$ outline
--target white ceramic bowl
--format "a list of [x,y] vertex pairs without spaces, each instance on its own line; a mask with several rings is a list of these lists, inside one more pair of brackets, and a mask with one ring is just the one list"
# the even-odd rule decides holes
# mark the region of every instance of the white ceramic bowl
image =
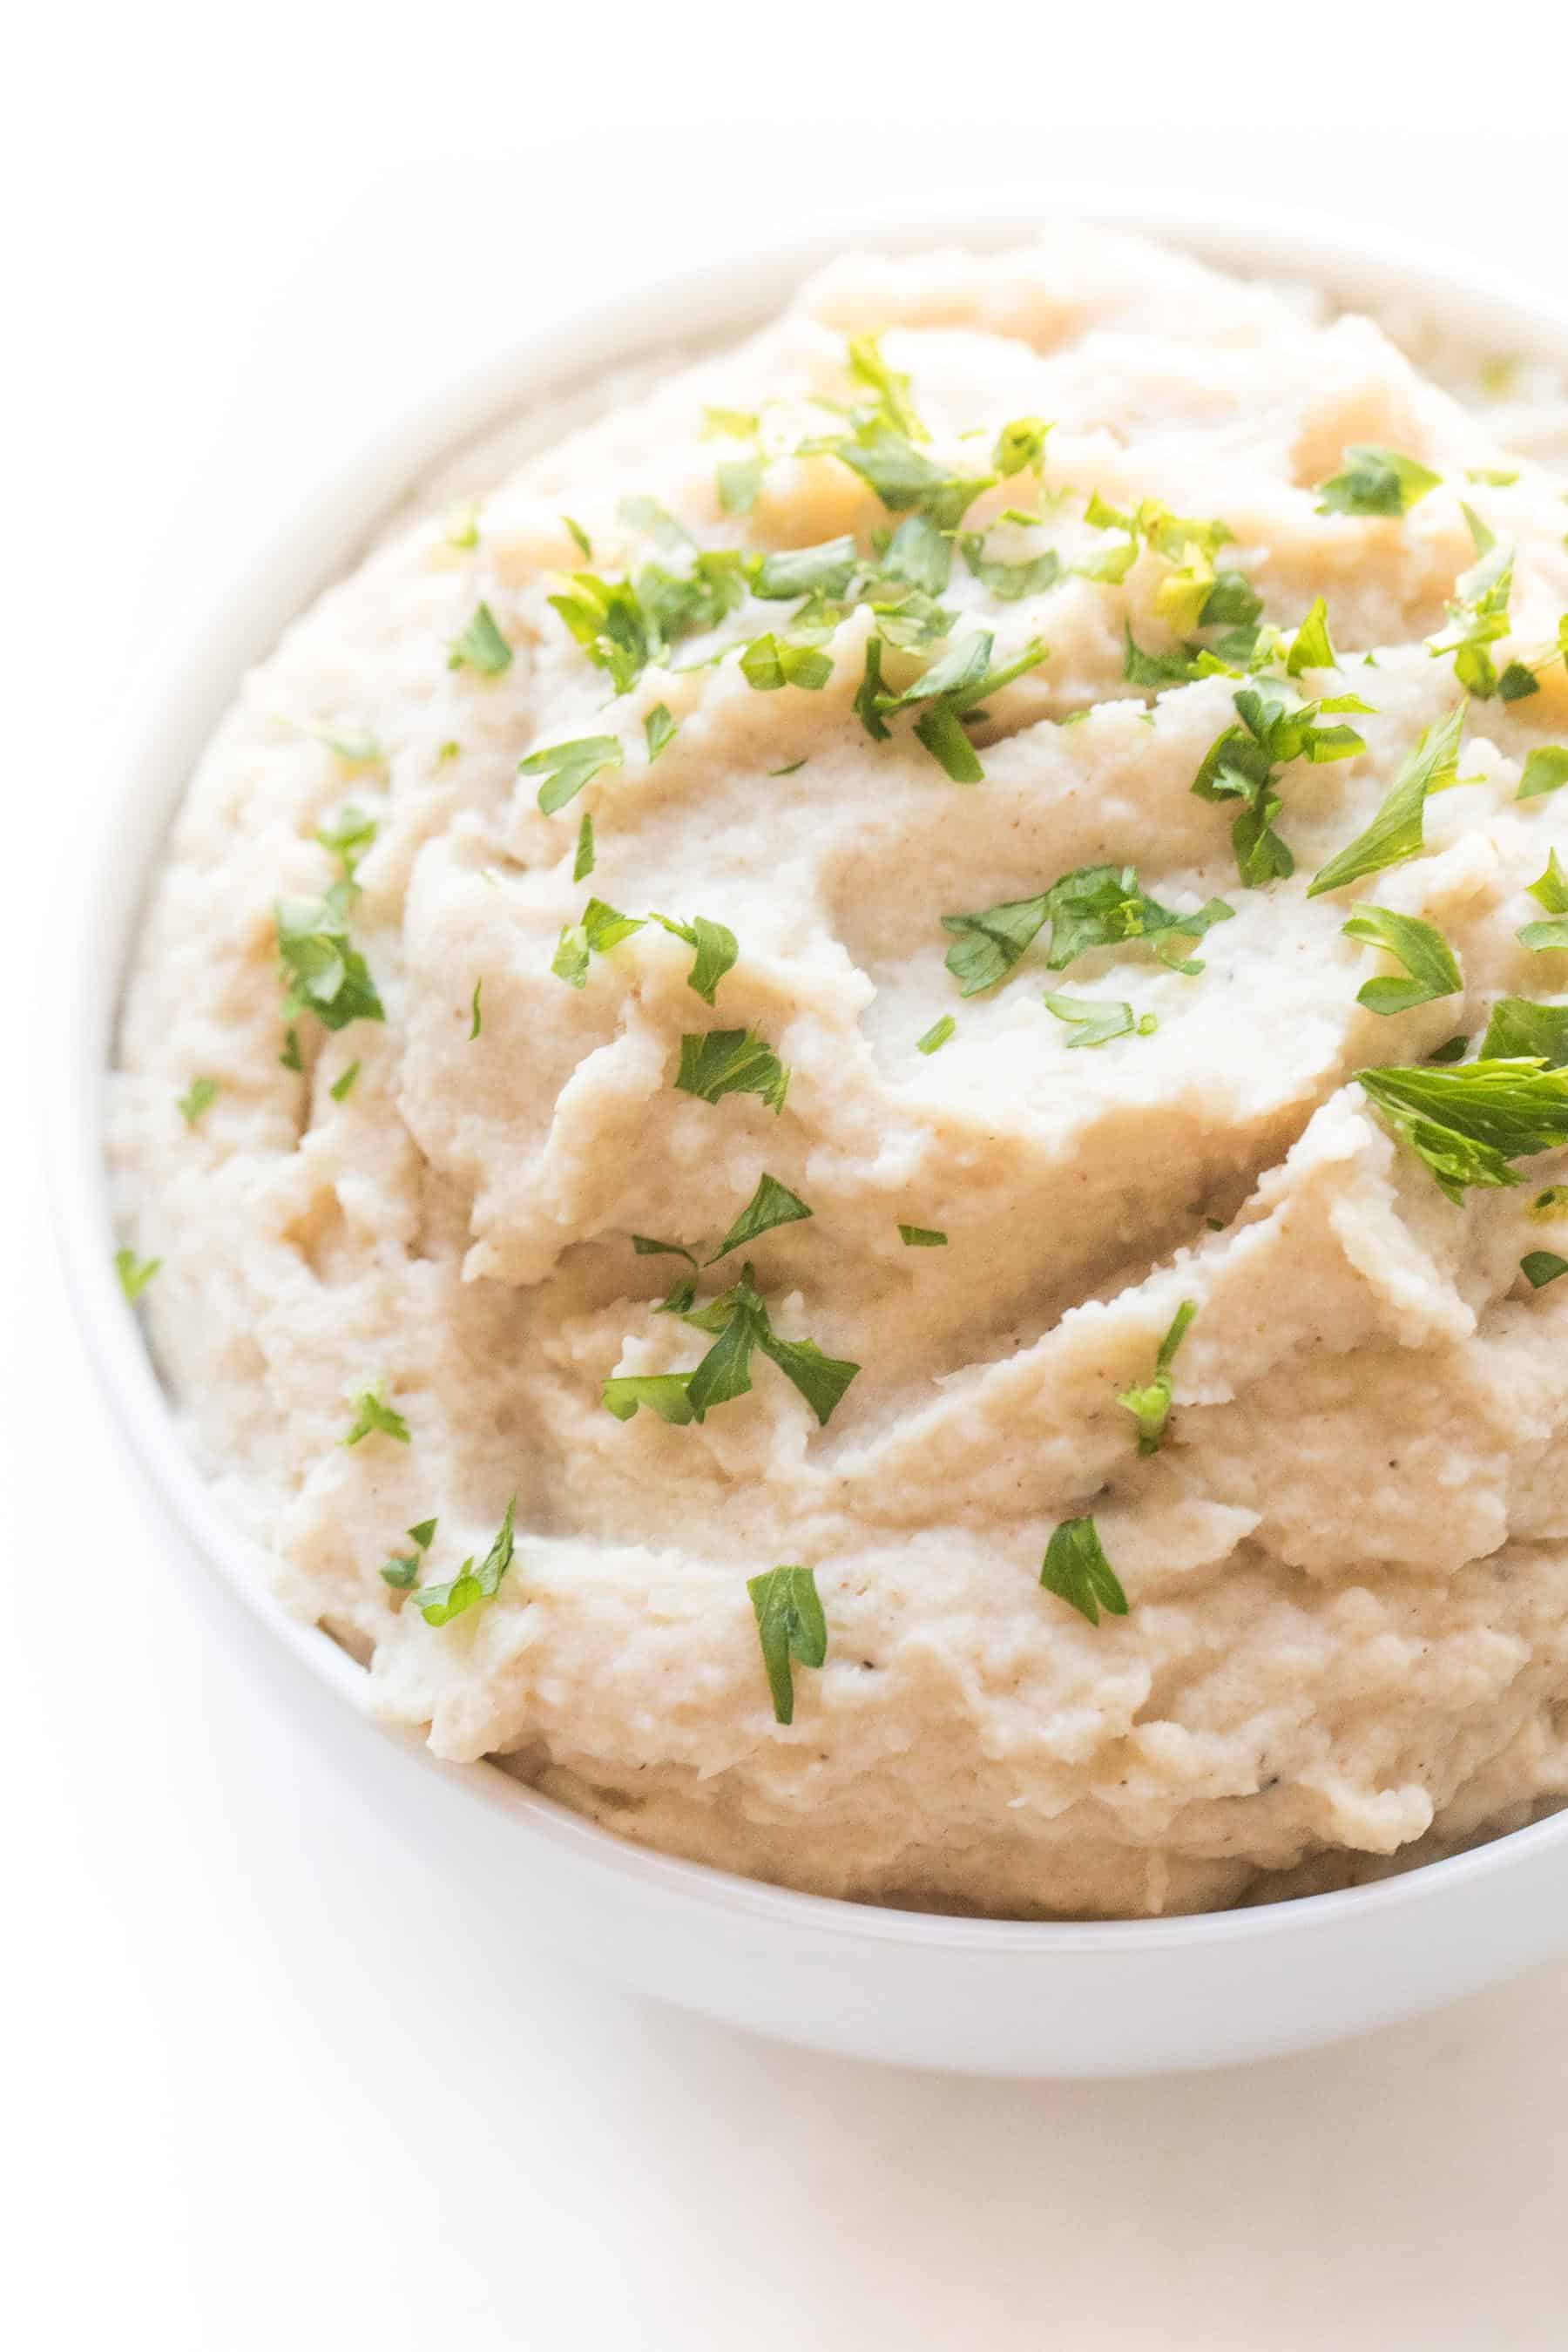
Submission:
[[121,798],[112,822],[82,854],[93,870],[68,920],[62,1034],[51,1055],[53,1177],[62,1248],[89,1340],[120,1423],[177,1535],[245,1601],[252,1640],[287,1648],[301,1736],[308,1731],[314,1677],[360,1717],[359,1759],[401,1822],[440,1840],[455,1867],[481,1875],[503,1920],[655,1995],[718,2018],[846,2054],[982,2073],[1068,2076],[1126,2074],[1220,2064],[1308,2046],[1430,2010],[1568,1943],[1568,1812],[1447,1861],[1356,1890],[1197,1918],[1074,1925],[996,1922],[876,1909],[758,1885],[625,1844],[488,1766],[440,1765],[417,1738],[369,1716],[366,1675],[324,1634],[287,1617],[270,1599],[253,1548],[221,1516],[183,1451],[136,1325],[115,1284],[100,1140],[102,1089],[128,946],[173,808],[243,668],[268,654],[286,623],[351,565],[374,527],[454,446],[512,414],[681,336],[695,345],[741,335],[775,310],[797,282],[833,249],[858,241],[906,251],[937,240],[992,248],[1023,238],[1047,208],[1146,228],[1227,268],[1312,280],[1345,305],[1383,311],[1412,301],[1479,347],[1540,355],[1568,372],[1568,318],[1430,254],[1336,245],[1308,227],[1265,230],[1048,191],[980,216],[862,221],[807,248],[739,258],[537,337],[410,422],[293,524],[226,604],[125,745]]

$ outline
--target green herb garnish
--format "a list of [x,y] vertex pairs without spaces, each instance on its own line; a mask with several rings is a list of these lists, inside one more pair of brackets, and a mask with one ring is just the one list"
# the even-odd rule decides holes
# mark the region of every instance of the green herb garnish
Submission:
[[220,1090],[220,1082],[210,1076],[195,1077],[186,1092],[176,1098],[176,1108],[187,1127],[193,1127],[216,1099]]
[[1441,478],[1414,459],[1394,451],[1367,445],[1351,445],[1343,450],[1344,469],[1321,485],[1318,512],[1369,517],[1401,516],[1438,485]]
[[1051,1535],[1041,1570],[1040,1584],[1079,1612],[1093,1625],[1099,1625],[1101,1608],[1112,1614],[1126,1615],[1130,1610],[1127,1596],[1104,1553],[1092,1516],[1063,1521]]
[[1521,1270],[1534,1289],[1540,1289],[1568,1272],[1568,1260],[1555,1254],[1542,1251],[1526,1253],[1520,1262]]
[[1155,1372],[1148,1383],[1132,1386],[1117,1393],[1117,1402],[1131,1415],[1137,1425],[1138,1452],[1148,1456],[1158,1451],[1163,1440],[1173,1404],[1172,1362],[1197,1310],[1195,1301],[1183,1301],[1158,1348]]
[[936,1053],[954,1034],[956,1024],[953,1016],[944,1013],[916,1042],[916,1050],[927,1055]]
[[538,793],[538,806],[545,814],[552,814],[574,799],[582,789],[604,770],[620,768],[625,755],[617,737],[598,736],[571,740],[542,749],[519,762],[519,774],[543,776]]
[[704,1263],[709,1265],[783,1224],[812,1218],[814,1213],[804,1202],[778,1180],[764,1171],[747,1207],[737,1217],[716,1250]]
[[473,1042],[480,1036],[482,1026],[482,1013],[481,1003],[482,975],[476,980],[470,1001],[470,1025],[468,1033],[468,1042]]
[[422,1567],[421,1555],[427,1550],[433,1539],[437,1523],[434,1517],[408,1528],[407,1532],[416,1548],[413,1552],[404,1555],[394,1555],[380,1570],[381,1578],[390,1586],[398,1590],[409,1590],[416,1583]]
[[356,1058],[348,1065],[337,1080],[331,1085],[328,1090],[331,1099],[340,1103],[345,1100],[354,1086],[361,1069],[361,1062]]
[[584,812],[580,824],[573,871],[573,881],[578,882],[591,876],[594,870],[595,851],[593,822],[591,814]]
[[1522,801],[1552,793],[1568,782],[1568,748],[1558,746],[1536,746],[1527,755],[1517,799]]
[[411,1443],[409,1429],[404,1416],[384,1401],[383,1382],[361,1393],[353,1400],[355,1416],[349,1432],[340,1443],[346,1447],[353,1447],[373,1433],[383,1433],[405,1444]]
[[747,1580],[776,1721],[786,1726],[794,1721],[793,1659],[806,1667],[820,1668],[825,1662],[828,1644],[826,1620],[812,1569],[796,1565],[778,1566]]
[[507,670],[513,658],[512,651],[500,632],[488,604],[481,601],[468,626],[453,643],[448,656],[448,668],[468,667],[485,676],[496,676]]
[[1091,949],[1143,938],[1158,942],[1154,952],[1174,969],[1194,975],[1203,968],[1195,959],[1181,959],[1173,951],[1179,940],[1200,939],[1214,924],[1235,915],[1226,902],[1213,898],[1202,908],[1183,915],[1142,893],[1133,866],[1100,866],[1073,870],[1037,896],[970,914],[943,916],[942,927],[956,937],[944,960],[966,997],[991,988],[1005,978],[1048,920],[1052,928],[1047,968],[1058,971]]
[[129,1304],[134,1305],[163,1265],[162,1259],[156,1258],[139,1261],[133,1250],[123,1247],[115,1251],[113,1264],[122,1294]]
[[1422,855],[1424,847],[1424,810],[1429,793],[1444,790],[1455,782],[1466,706],[1461,702],[1442,720],[1426,729],[1403,763],[1387,797],[1367,828],[1316,874],[1308,889],[1310,898]]
[[782,1110],[791,1073],[756,1032],[747,1029],[730,1029],[682,1035],[679,1064],[674,1085],[712,1105],[731,1093],[757,1093],[775,1114]]
[[304,1011],[313,1012],[329,1030],[338,1031],[357,1018],[384,1020],[384,1011],[363,955],[353,946],[348,930],[348,914],[354,892],[354,885],[342,881],[332,885],[320,900],[280,900],[275,909],[279,950],[281,961],[286,1020]]
[[650,765],[675,737],[679,730],[668,707],[662,702],[654,707],[645,717],[644,730],[648,760]]
[[513,1559],[515,1495],[509,1501],[501,1526],[485,1559],[476,1567],[471,1557],[464,1561],[457,1575],[447,1582],[416,1589],[410,1597],[428,1625],[437,1627],[494,1598]]
[[1357,1002],[1377,1014],[1391,1015],[1462,991],[1464,981],[1453,954],[1438,929],[1426,921],[1368,904],[1357,904],[1342,928],[1345,936],[1382,949],[1401,961],[1408,977],[1403,980],[1386,975],[1371,978],[1357,992]]
[[1098,1047],[1121,1036],[1132,1034],[1152,1034],[1158,1027],[1157,1016],[1149,1013],[1135,1019],[1131,1004],[1121,1001],[1080,999],[1062,992],[1047,992],[1043,1001],[1055,1018],[1071,1024],[1075,1033],[1067,1039],[1068,1048]]
[[905,1246],[917,1248],[943,1247],[948,1246],[948,1234],[940,1229],[930,1229],[900,1222],[898,1228]]
[[1550,1070],[1536,1058],[1507,1058],[1452,1066],[1374,1068],[1356,1073],[1357,1081],[1394,1134],[1418,1155],[1447,1198],[1459,1202],[1467,1188],[1510,1187],[1522,1181],[1510,1163],[1513,1160],[1568,1143],[1568,1071]]
[[563,927],[551,966],[552,973],[575,989],[585,986],[591,954],[605,952],[643,928],[646,919],[626,916],[595,897],[589,899],[577,924]]

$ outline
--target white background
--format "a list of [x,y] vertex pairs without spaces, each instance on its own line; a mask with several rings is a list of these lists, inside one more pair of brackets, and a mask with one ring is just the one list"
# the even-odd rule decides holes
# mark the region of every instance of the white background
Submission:
[[755,235],[784,239],[874,202],[1080,176],[1443,237],[1562,296],[1559,15],[1472,11],[1447,47],[1428,8],[1247,12],[801,6],[628,11],[503,6],[92,5],[14,27],[7,45],[5,522],[6,909],[0,934],[13,1109],[0,1173],[0,1432],[9,1589],[0,1623],[5,1835],[0,1961],[5,2131],[20,2176],[0,2197],[0,2325],[25,2352],[149,2342],[172,2352],[353,2348],[963,2348],[1561,2347],[1568,2265],[1558,2174],[1568,2042],[1568,1965],[1360,2046],[1230,2074],[1103,2087],[998,2084],[864,2070],[717,2033],[563,1973],[501,1934],[483,1891],[387,1830],[359,1747],[295,1733],[289,1680],[163,1551],[108,1424],[54,1273],[26,1072],[78,842],[115,792],[114,712],[196,625],[214,583],[366,434],[526,325]]

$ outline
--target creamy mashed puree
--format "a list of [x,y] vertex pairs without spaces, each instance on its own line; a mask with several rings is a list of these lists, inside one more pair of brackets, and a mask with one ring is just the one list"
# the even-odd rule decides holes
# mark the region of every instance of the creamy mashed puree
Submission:
[[1563,489],[1358,318],[1331,321],[1137,240],[1068,228],[1006,256],[843,260],[745,347],[669,376],[524,464],[474,508],[417,523],[319,602],[252,676],[203,759],[159,869],[126,1003],[110,1126],[124,1245],[187,1442],[227,1508],[271,1553],[282,1598],[366,1659],[378,1706],[453,1759],[489,1756],[633,1839],[831,1895],[1030,1916],[1199,1909],[1372,1871],[1523,1818],[1568,1790],[1568,903]]

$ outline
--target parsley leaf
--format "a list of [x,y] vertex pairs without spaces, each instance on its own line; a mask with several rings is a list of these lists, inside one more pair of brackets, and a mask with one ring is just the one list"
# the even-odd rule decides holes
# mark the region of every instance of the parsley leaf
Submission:
[[1093,1625],[1100,1624],[1101,1606],[1110,1613],[1125,1616],[1130,1612],[1127,1597],[1103,1550],[1092,1516],[1063,1521],[1052,1533],[1041,1569],[1040,1584],[1079,1612]]
[[985,539],[979,533],[963,534],[959,541],[960,550],[972,574],[999,601],[1009,602],[1045,592],[1061,576],[1061,561],[1055,550],[1048,550],[1035,559],[1016,562],[998,562],[985,557]]
[[353,946],[348,930],[348,914],[353,885],[339,881],[318,900],[282,900],[276,903],[275,914],[285,996],[285,1019],[307,1010],[314,1012],[329,1030],[338,1031],[357,1018],[384,1020],[384,1011],[363,955]]
[[350,1063],[338,1078],[330,1087],[328,1091],[333,1100],[341,1103],[345,1100],[356,1082],[361,1067],[361,1062],[356,1058]]
[[1080,999],[1065,993],[1047,992],[1043,1001],[1055,1018],[1073,1025],[1074,1034],[1067,1040],[1068,1048],[1098,1047],[1121,1036],[1132,1034],[1152,1034],[1158,1026],[1157,1016],[1150,1013],[1135,1020],[1131,1004],[1121,1001]]
[[912,442],[928,442],[931,437],[910,404],[910,377],[890,368],[881,352],[879,335],[868,332],[849,338],[847,348],[847,364],[852,378],[873,394],[875,402],[865,421],[881,422]]
[[1132,1386],[1117,1393],[1117,1402],[1131,1414],[1137,1425],[1139,1454],[1146,1455],[1157,1452],[1163,1442],[1173,1404],[1172,1362],[1197,1310],[1195,1301],[1183,1301],[1159,1346],[1154,1374],[1148,1383]]
[[1538,1059],[1550,1070],[1568,1066],[1568,1007],[1545,1005],[1515,996],[1504,996],[1494,1004],[1480,1048],[1480,1059]]
[[710,1006],[714,1005],[717,987],[738,961],[738,940],[727,927],[699,915],[687,923],[657,914],[650,918],[674,937],[678,937],[694,949],[695,956],[687,982]]
[[133,1305],[162,1266],[162,1259],[138,1260],[133,1250],[122,1247],[115,1252],[113,1263],[122,1293],[127,1302]]
[[381,1568],[380,1574],[387,1584],[397,1590],[410,1590],[416,1583],[421,1570],[421,1554],[428,1549],[434,1537],[437,1522],[432,1518],[409,1528],[407,1532],[416,1548],[412,1553],[394,1556]]
[[1459,1202],[1467,1187],[1502,1188],[1521,1181],[1510,1160],[1568,1143],[1568,1072],[1548,1070],[1537,1059],[1484,1059],[1458,1066],[1373,1068],[1356,1073],[1357,1081],[1395,1135],[1420,1156],[1448,1199]]
[[210,1076],[196,1076],[192,1082],[187,1091],[176,1098],[176,1108],[187,1127],[193,1127],[216,1097],[220,1090],[220,1082]]
[[848,534],[800,549],[765,554],[759,560],[751,580],[752,593],[761,600],[780,601],[814,593],[835,599],[844,594],[859,563],[855,537]]
[[319,844],[339,857],[343,882],[353,882],[358,864],[376,837],[377,823],[353,805],[345,805],[331,824],[318,829],[315,837]]
[[300,1073],[304,1069],[298,1033],[296,1027],[290,1026],[286,1030],[284,1046],[278,1057],[279,1065],[291,1072]]
[[1006,479],[1026,469],[1038,470],[1051,425],[1039,416],[1028,415],[1013,420],[1003,426],[997,436],[992,454],[992,464],[995,474]]
[[783,1224],[812,1218],[814,1212],[777,1179],[765,1172],[761,1177],[750,1203],[736,1218],[716,1251],[705,1263],[710,1265]]
[[481,601],[467,627],[452,645],[448,656],[448,667],[454,669],[467,666],[488,677],[504,673],[513,659],[512,650],[503,637],[488,604]]
[[1534,1251],[1526,1254],[1520,1262],[1521,1270],[1534,1289],[1540,1289],[1568,1272],[1568,1260],[1551,1252]]
[[644,730],[649,764],[653,762],[679,731],[667,705],[661,702],[654,707],[645,717]]
[[759,448],[745,457],[720,461],[715,470],[719,499],[723,511],[731,515],[742,515],[750,512],[760,494],[766,468],[765,459]]
[[965,997],[980,992],[1005,979],[1047,921],[1052,925],[1047,968],[1058,971],[1091,949],[1140,938],[1170,935],[1156,953],[1178,970],[1194,974],[1203,968],[1195,960],[1180,961],[1169,951],[1178,939],[1198,939],[1216,922],[1231,918],[1235,910],[1218,898],[1186,915],[1170,909],[1141,891],[1134,868],[1100,866],[1074,869],[1036,898],[1011,902],[974,913],[942,917],[942,928],[956,936],[944,959]]
[[619,1375],[605,1381],[602,1391],[602,1402],[620,1422],[629,1421],[642,1405],[647,1407],[669,1425],[685,1426],[697,1418],[687,1396],[688,1374]]
[[1537,746],[1529,751],[1516,799],[1522,801],[1553,793],[1568,781],[1568,748],[1558,746]]
[[1367,445],[1350,445],[1343,451],[1344,469],[1320,486],[1321,496],[1317,512],[1358,516],[1383,517],[1402,515],[1439,484],[1440,477],[1415,460],[1397,452]]
[[700,1262],[692,1252],[681,1244],[662,1241],[647,1236],[635,1234],[631,1236],[635,1254],[640,1256],[671,1255],[685,1258],[694,1270],[698,1269]]
[[771,1047],[753,1031],[741,1028],[685,1034],[681,1039],[679,1065],[673,1085],[713,1105],[731,1093],[757,1093],[775,1114],[783,1109],[790,1074]]
[[348,1433],[340,1443],[346,1447],[353,1447],[372,1433],[384,1433],[405,1444],[411,1443],[409,1428],[402,1414],[384,1402],[382,1382],[363,1392],[353,1399],[355,1416]]
[[832,674],[832,658],[818,648],[797,644],[769,632],[750,642],[742,650],[739,666],[750,687],[758,691],[777,691],[790,685],[810,691],[820,691]]
[[573,872],[573,881],[578,882],[591,876],[595,866],[595,840],[592,815],[585,812],[581,820]]
[[482,1012],[481,1003],[482,974],[475,982],[470,1003],[470,1027],[468,1033],[468,1042],[473,1042],[479,1037],[482,1028]]
[[538,807],[548,815],[566,805],[589,782],[603,771],[622,766],[624,755],[617,737],[596,736],[559,743],[536,751],[519,762],[519,774],[543,776],[538,793]]
[[513,1559],[515,1494],[508,1504],[502,1524],[487,1555],[476,1569],[472,1557],[464,1561],[457,1576],[444,1583],[417,1588],[410,1597],[428,1625],[437,1627],[494,1598]]
[[581,989],[586,984],[591,953],[604,953],[644,927],[645,919],[626,916],[595,897],[589,898],[578,924],[563,927],[551,967],[552,972],[574,988]]
[[1424,848],[1424,809],[1428,793],[1444,789],[1455,781],[1465,707],[1461,702],[1442,720],[1426,729],[1403,763],[1388,795],[1367,828],[1316,874],[1307,891],[1310,898],[1337,888],[1363,877],[1420,856]]
[[899,1229],[902,1242],[908,1247],[926,1248],[948,1245],[948,1234],[940,1229],[929,1229],[900,1222]]
[[1428,653],[1435,657],[1452,651],[1456,677],[1472,697],[1484,699],[1500,692],[1500,681],[1488,646],[1508,633],[1513,561],[1511,553],[1494,550],[1458,579],[1457,598],[1448,604],[1449,629],[1426,641]]
[[1325,600],[1320,596],[1314,602],[1295,632],[1286,660],[1287,674],[1295,677],[1309,669],[1337,667],[1337,656],[1330,635]]
[[1365,708],[1349,698],[1331,703],[1293,703],[1287,690],[1273,681],[1260,680],[1236,692],[1233,699],[1240,722],[1226,729],[1210,747],[1191,788],[1194,794],[1212,803],[1237,800],[1243,806],[1232,827],[1232,845],[1241,879],[1252,887],[1294,872],[1294,855],[1272,826],[1281,806],[1274,770],[1304,756],[1315,764],[1351,756],[1365,748],[1362,738],[1349,726],[1321,726],[1319,715],[1326,710]]
[[1452,952],[1439,931],[1429,922],[1368,904],[1357,904],[1342,928],[1345,936],[1381,948],[1402,962],[1408,976],[1405,981],[1385,975],[1368,980],[1357,992],[1357,1002],[1377,1014],[1391,1015],[1462,991],[1463,978]]
[[859,475],[890,513],[921,512],[942,530],[955,530],[970,505],[995,479],[994,476],[968,477],[954,475],[922,454],[905,434],[878,421],[859,427],[853,438],[837,438],[828,445],[829,452]]
[[826,1657],[827,1637],[826,1620],[812,1569],[785,1564],[747,1580],[776,1722],[786,1726],[793,1722],[795,1697],[791,1658],[808,1667],[821,1668]]
[[943,1014],[916,1042],[916,1050],[926,1055],[935,1054],[955,1033],[956,1024],[952,1014]]

